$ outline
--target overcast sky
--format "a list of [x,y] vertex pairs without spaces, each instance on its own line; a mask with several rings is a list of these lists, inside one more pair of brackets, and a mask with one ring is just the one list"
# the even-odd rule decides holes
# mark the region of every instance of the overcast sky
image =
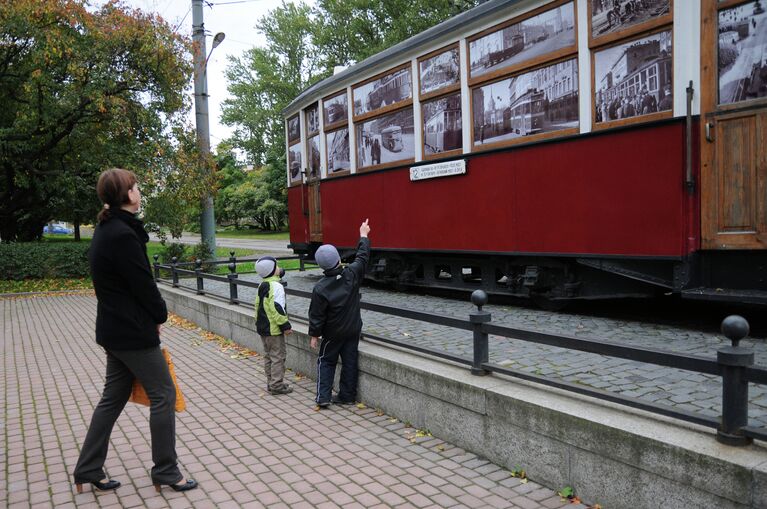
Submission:
[[[256,31],[255,26],[259,19],[282,3],[277,0],[212,0],[204,3],[204,26],[208,36],[206,42],[208,53],[211,49],[212,37],[218,32],[225,32],[226,38],[212,53],[208,62],[208,86],[211,147],[214,150],[218,143],[232,134],[232,129],[220,123],[221,104],[228,96],[226,84],[225,71],[228,64],[227,56],[240,56],[248,49],[254,46],[262,47],[265,43],[264,36]],[[123,0],[127,5],[149,12],[155,12],[161,16],[173,27],[178,27],[177,31],[191,37],[192,25],[191,0]],[[107,0],[94,0],[94,4],[98,6],[105,4]],[[194,126],[194,110],[189,115],[190,121]],[[314,1],[305,1],[312,6]],[[190,98],[193,93],[190,86]]]

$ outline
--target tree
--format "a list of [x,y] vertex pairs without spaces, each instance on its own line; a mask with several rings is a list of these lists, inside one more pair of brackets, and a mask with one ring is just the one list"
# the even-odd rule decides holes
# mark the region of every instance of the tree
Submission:
[[129,9],[118,1],[110,2],[94,12],[87,10],[85,0],[17,0],[3,3],[0,13],[0,136],[0,237],[4,241],[38,238],[43,225],[57,214],[77,222],[94,217],[98,203],[92,198],[97,173],[111,165],[137,170],[143,180],[150,179],[175,158],[173,136],[181,122],[180,113],[186,106],[184,92],[191,74],[190,44],[158,17]]

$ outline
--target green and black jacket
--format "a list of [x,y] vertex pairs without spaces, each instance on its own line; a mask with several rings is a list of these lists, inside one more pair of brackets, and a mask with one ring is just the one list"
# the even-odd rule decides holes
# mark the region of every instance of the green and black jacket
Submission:
[[264,279],[259,286],[255,302],[255,314],[257,331],[260,336],[276,336],[281,335],[284,331],[292,328],[287,316],[285,292],[277,274]]

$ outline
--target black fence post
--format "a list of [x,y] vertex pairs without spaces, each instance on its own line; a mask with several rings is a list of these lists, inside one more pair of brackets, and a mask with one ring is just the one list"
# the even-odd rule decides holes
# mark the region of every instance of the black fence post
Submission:
[[734,446],[743,446],[752,443],[753,439],[743,435],[742,428],[748,425],[748,382],[745,378],[745,369],[754,364],[754,353],[752,349],[739,347],[738,343],[749,334],[750,327],[748,323],[742,316],[732,315],[724,319],[721,326],[722,333],[732,341],[732,345],[721,348],[717,353],[717,360],[721,368],[723,384],[722,413],[720,425],[717,431],[716,439],[721,443]]
[[172,286],[174,287],[178,287],[179,280],[177,270],[176,272],[177,261],[177,257],[173,257],[171,261],[172,279]]
[[160,278],[159,259],[159,255],[154,253],[153,257],[154,261],[153,268],[154,266],[154,275],[155,281],[159,280]]
[[301,272],[305,271],[305,263],[304,265],[305,259],[305,255],[303,254],[299,254],[299,271]]
[[236,264],[237,262],[235,255],[235,251],[233,250],[229,252],[230,255],[229,259],[229,263],[232,264],[232,263]]
[[198,258],[195,261],[195,272],[197,285],[197,289],[196,294],[200,295],[204,294],[203,279],[201,275],[202,271],[202,260]]
[[482,329],[482,324],[491,322],[491,313],[482,310],[482,306],[486,304],[488,300],[488,295],[482,290],[475,290],[471,296],[472,303],[478,307],[478,311],[470,313],[470,321],[473,327],[473,363],[471,369],[472,375],[483,376],[490,373],[481,366],[488,361],[489,357],[488,336]]
[[238,305],[237,298],[238,300],[237,286],[236,282],[237,278],[236,269],[236,263],[230,263],[228,266],[230,273],[226,276],[229,280],[230,290],[230,296],[229,303],[234,305]]

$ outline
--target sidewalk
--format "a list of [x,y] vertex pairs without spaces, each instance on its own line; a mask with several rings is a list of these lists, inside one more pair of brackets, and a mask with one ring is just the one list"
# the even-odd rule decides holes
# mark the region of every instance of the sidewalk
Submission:
[[11,507],[224,507],[447,507],[584,508],[564,502],[552,490],[514,478],[505,470],[435,437],[421,436],[402,422],[370,408],[344,407],[315,412],[313,401],[314,382],[289,372],[297,391],[279,398],[265,394],[260,358],[244,356],[206,339],[200,331],[172,325],[163,329],[163,343],[170,348],[187,404],[187,411],[177,415],[177,447],[182,471],[201,483],[200,489],[178,494],[165,487],[160,495],[154,491],[148,474],[151,464],[147,408],[129,403],[114,430],[106,466],[108,475],[124,483],[115,493],[91,491],[76,496],[70,477],[93,409],[98,400],[104,377],[104,355],[93,339],[96,300],[90,293],[29,298],[0,298],[2,318],[2,395],[5,412],[0,421],[4,437],[0,452],[0,501]]

